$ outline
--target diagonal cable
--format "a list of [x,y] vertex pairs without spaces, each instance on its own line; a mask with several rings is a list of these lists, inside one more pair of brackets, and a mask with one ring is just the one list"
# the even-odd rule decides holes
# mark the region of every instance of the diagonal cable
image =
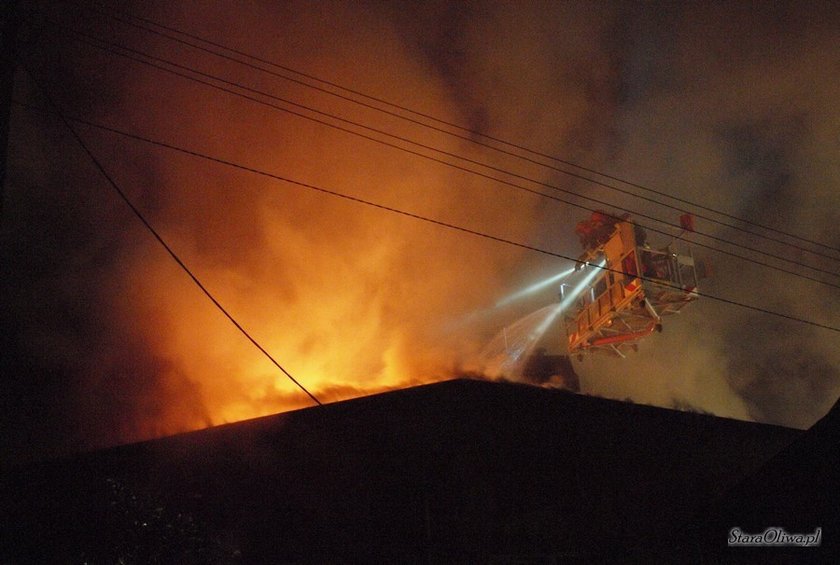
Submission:
[[74,121],[64,115],[58,105],[34,75],[25,65],[19,64],[39,89],[66,128],[118,196],[130,209],[133,213],[164,249],[167,253],[220,312],[276,367],[293,383],[318,405],[323,403],[288,372],[233,316],[206,287],[151,224],[116,182],[92,152],[70,122]]
[[[578,194],[574,192],[521,175],[426,145],[355,122],[258,90],[157,57],[121,45],[104,42],[106,47],[83,39],[77,39],[82,43],[186,79],[307,120],[429,160],[497,182],[501,184],[591,212],[595,209],[572,202],[502,179],[379,139],[345,127],[286,108],[249,95],[155,63],[121,51],[125,50],[222,83],[294,106],[298,108],[404,142],[418,147],[473,164],[605,206],[616,207],[612,203]],[[703,243],[694,241],[695,245],[745,261],[834,288],[840,288],[840,285],[823,280]],[[800,267],[835,276],[840,274],[746,246],[739,246],[747,250]],[[673,227],[681,227],[643,213],[629,210],[632,214]],[[634,221],[633,224],[650,231],[672,237],[672,234]],[[733,245],[730,240],[700,232],[695,232],[703,237]],[[90,38],[87,34],[59,26],[71,33]],[[579,178],[606,186],[610,186],[577,174]]]
[[[382,204],[362,198],[276,174],[260,169],[162,141],[149,138],[83,119],[72,117],[62,118],[132,139],[225,166],[306,189],[418,220],[442,227],[515,247],[574,262],[578,262],[577,258],[461,226]],[[839,333],[840,328],[748,304],[711,294],[698,292],[698,295],[722,303]],[[684,292],[682,287],[642,276],[634,275],[615,268],[592,265],[594,267],[607,271],[628,276]]]
[[[82,7],[82,9],[185,45],[262,72],[401,119],[528,162],[578,178],[582,178],[574,173],[478,140],[482,138],[535,156],[565,165],[663,197],[749,225],[834,251],[840,250],[826,244],[740,217],[615,176],[510,142],[362,92],[294,69],[199,36],[112,7],[110,12]],[[186,37],[213,47],[260,63],[352,95],[464,132],[469,135],[462,135],[354,98],[253,64],[247,61],[186,40],[181,37]],[[713,223],[791,247],[803,252],[838,261],[837,257],[814,251],[786,241],[759,233],[694,212],[695,216]],[[690,211],[592,179],[584,178],[606,188],[685,213]],[[136,22],[140,21],[160,29],[154,29]],[[128,20],[114,14],[123,14]]]

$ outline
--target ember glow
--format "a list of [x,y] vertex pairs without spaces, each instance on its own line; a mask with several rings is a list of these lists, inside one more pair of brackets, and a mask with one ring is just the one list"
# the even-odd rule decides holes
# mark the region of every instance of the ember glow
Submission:
[[[454,332],[442,329],[453,320],[494,302],[502,286],[498,267],[516,261],[522,254],[514,249],[499,251],[483,240],[261,177],[165,152],[94,131],[85,132],[101,152],[116,144],[118,154],[146,159],[154,170],[155,186],[142,188],[127,175],[122,178],[141,201],[145,192],[156,201],[153,220],[208,288],[262,346],[311,392],[326,402],[454,376],[463,360],[483,344],[485,328],[497,329],[498,318]],[[163,90],[159,71],[138,66],[127,81],[130,93],[114,115],[131,115],[151,137],[166,132],[170,141],[250,166],[415,213],[512,238],[526,238],[531,231],[527,214],[511,219],[507,209],[531,209],[537,202],[395,149],[177,79],[168,79]],[[132,338],[179,369],[173,376],[194,384],[199,393],[185,401],[199,404],[194,413],[216,424],[312,405],[310,400],[224,318],[142,230],[132,225],[131,252],[122,257],[108,297],[108,311],[116,312],[115,331],[131,328]],[[292,38],[278,38],[264,44],[278,58],[291,58],[338,82],[375,86],[383,97],[407,102],[451,121],[461,120],[442,86],[418,65],[396,38],[370,34],[367,18],[356,13],[347,23],[307,21],[315,15],[302,13],[308,27],[338,24],[344,41],[334,46],[298,46]],[[381,116],[274,80],[261,88],[454,153],[481,157],[465,143],[386,119]],[[165,412],[172,430],[200,425],[173,410]],[[358,63],[375,59],[387,45],[389,74]],[[185,120],[172,122],[171,107],[201,107]],[[175,405],[185,400],[174,397],[164,400]],[[240,70],[233,64],[225,72]]]
[[[837,246],[837,74],[836,10],[749,11],[733,5],[645,7],[561,3],[521,6],[501,3],[395,2],[202,2],[119,2],[121,9],[475,130],[664,189],[671,193]],[[78,125],[81,134],[109,172],[219,301],[294,376],[325,403],[481,370],[480,353],[501,329],[557,301],[556,284],[568,263]],[[4,414],[10,429],[39,414],[19,440],[62,448],[113,444],[307,406],[312,403],[217,311],[107,188],[107,184],[54,118],[14,108],[3,229],[4,287],[8,302],[5,371],[18,376]],[[56,1],[32,0],[51,20],[227,80],[224,87],[256,100],[215,89],[87,45],[62,32],[37,34],[26,54],[28,63],[67,113],[387,206],[576,257],[579,252],[573,226],[588,213],[357,135],[490,174],[445,154],[456,154],[519,176],[495,176],[550,193],[525,177],[670,219],[671,213],[559,173],[387,115]],[[702,300],[626,361],[596,360],[578,366],[584,392],[663,405],[688,404],[722,415],[803,426],[820,417],[840,392],[840,357],[831,336]],[[717,256],[713,292],[836,325],[840,309],[836,294],[815,294],[811,285]],[[44,106],[36,85],[18,72],[14,98]],[[741,237],[700,220],[698,229],[736,240]],[[546,327],[558,350],[563,342],[560,327]],[[547,286],[526,288],[534,280],[551,280]]]

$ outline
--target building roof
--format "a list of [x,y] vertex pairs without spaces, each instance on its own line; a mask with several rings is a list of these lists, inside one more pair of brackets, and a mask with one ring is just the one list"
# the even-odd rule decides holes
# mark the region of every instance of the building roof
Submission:
[[472,380],[454,380],[281,414],[27,467],[5,475],[0,493],[9,502],[1,512],[5,532],[0,561],[114,561],[128,554],[137,561],[226,562],[398,561],[403,562],[532,562],[602,558],[662,549],[663,532],[681,531],[683,538],[669,537],[691,548],[715,535],[716,522],[707,521],[686,533],[677,525],[700,524],[702,518],[720,515],[723,524],[729,519],[719,501],[733,491],[755,501],[744,480],[757,477],[768,461],[798,468],[797,458],[784,448],[810,452],[823,438],[792,429],[621,402],[526,385]]

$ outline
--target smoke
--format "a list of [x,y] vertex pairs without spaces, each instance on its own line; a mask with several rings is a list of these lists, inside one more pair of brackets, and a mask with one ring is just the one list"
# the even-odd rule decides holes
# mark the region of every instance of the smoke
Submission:
[[[837,245],[837,89],[836,15],[798,7],[672,6],[470,3],[186,3],[142,2],[125,9],[471,128],[606,170],[763,223]],[[519,286],[569,267],[544,257],[93,130],[81,129],[92,150],[220,302],[309,390],[328,401],[444,378],[474,367],[475,357],[502,327],[556,299],[536,295],[517,310],[491,308]],[[148,437],[305,406],[309,400],[229,324],[127,212],[54,121],[15,110],[4,231],[10,307],[4,326],[14,328],[3,370],[16,375],[14,415],[40,409],[46,424],[30,424],[33,436],[66,445],[99,445]],[[43,33],[28,55],[67,111],[258,168],[405,210],[572,255],[578,251],[572,228],[585,211],[534,198],[471,175]],[[576,365],[585,392],[797,426],[807,425],[825,412],[840,388],[833,335],[704,300],[689,308],[627,360],[595,360]],[[335,99],[98,18],[69,16],[68,21],[202,70],[383,130],[647,213],[668,216],[654,207]],[[839,308],[835,291],[720,257],[707,291],[835,325]],[[16,97],[42,101],[32,84],[19,77]],[[701,221],[698,228],[726,237],[730,232]]]
[[[658,15],[657,21],[636,31],[647,40],[629,52],[630,68],[645,71],[627,76],[633,95],[622,117],[624,142],[616,163],[627,176],[754,221],[837,246],[838,167],[828,155],[838,149],[837,81],[830,78],[838,69],[838,46],[833,37],[837,19],[817,4],[806,6],[782,3],[770,7],[744,6],[695,6]],[[718,414],[806,428],[833,404],[840,389],[839,361],[832,333],[704,300],[643,345],[639,370],[621,371],[611,365],[595,363],[587,375],[595,391],[663,405],[669,395]],[[699,250],[715,263],[715,277],[705,282],[706,292],[835,326],[840,311],[836,290]],[[838,272],[837,263],[747,237],[733,237],[732,232],[703,221],[701,230],[785,255],[799,262]],[[736,248],[736,252],[761,260],[756,254]],[[792,266],[799,273],[816,275],[804,267]]]
[[[838,70],[837,15],[821,4],[679,6],[648,8],[630,5],[594,8],[565,3],[559,7],[508,8],[490,3],[471,10],[455,48],[431,53],[456,53],[464,68],[449,85],[471,85],[466,101],[481,100],[480,107],[462,111],[466,117],[479,111],[490,134],[529,142],[551,154],[559,154],[739,216],[838,247],[838,205],[837,130],[840,120],[836,104],[839,85],[833,78]],[[666,322],[665,333],[645,340],[638,355],[625,360],[596,358],[579,365],[585,391],[664,406],[690,406],[722,415],[805,428],[826,412],[840,393],[840,364],[832,333],[705,299]],[[707,293],[836,326],[839,305],[835,290],[698,248],[715,266],[715,277],[703,284]],[[837,263],[737,233],[701,219],[700,230],[737,243],[756,247],[838,273]],[[575,183],[559,175],[552,182],[635,211],[675,221],[678,214],[601,188]],[[549,209],[533,217],[542,228],[538,240],[573,253],[574,243],[557,231],[572,232],[568,215],[578,218],[582,211]],[[765,259],[736,246],[728,249],[752,258]],[[813,276],[813,271],[794,265],[793,269]],[[452,74],[451,64],[440,72]]]
[[[518,260],[521,251],[495,249],[487,241],[310,191],[82,128],[86,142],[185,262],[253,337],[308,389],[326,402],[452,376],[462,354],[482,346],[481,332],[457,322],[495,298],[502,287],[497,273]],[[44,226],[49,235],[86,225],[84,238],[57,236],[48,244],[56,262],[53,277],[26,268],[15,276],[43,282],[54,304],[20,330],[22,355],[34,360],[44,349],[53,357],[31,371],[53,370],[61,388],[56,417],[47,419],[67,431],[76,447],[128,441],[306,406],[311,402],[230,325],[120,203],[65,136],[46,152],[61,154],[69,171],[83,170],[84,179],[67,185],[64,198],[54,200],[47,194],[66,183],[61,167],[44,166],[48,158],[24,152],[44,144],[36,135],[20,148],[18,183],[42,170],[43,205],[62,217],[62,226]],[[512,239],[528,239],[530,201],[481,184],[475,178],[392,149],[129,62],[112,77],[101,72],[114,58],[73,43],[35,56],[38,70],[68,113],[80,115],[288,177],[419,214]],[[294,66],[453,121],[461,120],[440,80],[413,56],[383,16],[345,4],[278,6],[266,3],[237,13],[238,28],[229,26],[231,3],[208,7],[196,21],[194,6],[135,7],[141,13]],[[455,153],[475,155],[466,143],[427,133],[323,95],[191,52],[190,64],[307,105]],[[127,36],[147,51],[172,58],[184,53],[161,38],[131,32]],[[28,130],[66,136],[54,123],[23,115]],[[62,308],[73,308],[77,319],[61,328],[47,320]],[[60,70],[71,64],[78,75],[67,90],[57,89]],[[16,320],[25,319],[40,298],[20,297]],[[43,101],[32,83],[18,88],[22,98]],[[512,207],[526,210],[518,219],[507,213]],[[68,210],[67,199],[85,200]]]

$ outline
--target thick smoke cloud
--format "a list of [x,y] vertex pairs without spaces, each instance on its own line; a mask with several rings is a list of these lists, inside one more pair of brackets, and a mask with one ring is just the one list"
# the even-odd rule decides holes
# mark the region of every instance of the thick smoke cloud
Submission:
[[[730,6],[456,3],[186,3],[140,3],[125,9],[471,128],[633,179],[675,195],[840,247],[837,229],[838,66],[837,15],[816,5]],[[561,262],[84,128],[84,137],[117,180],[213,293],[294,376],[327,402],[482,368],[477,356],[499,329],[556,299],[548,292],[516,307],[492,309],[498,299],[526,283],[569,267]],[[19,449],[38,441],[48,451],[127,441],[305,406],[308,400],[230,326],[135,221],[52,118],[14,110],[10,178],[3,223],[7,342],[3,371],[12,376],[5,426],[28,430],[15,436]],[[513,191],[501,185],[90,49],[61,35],[43,32],[25,55],[70,113],[391,206],[575,256],[574,224],[587,212]],[[805,427],[825,412],[840,390],[839,362],[833,334],[705,300],[687,309],[629,359],[593,359],[576,364],[583,392]],[[380,129],[632,209],[672,220],[678,214],[417,127],[113,23],[61,7],[46,9],[57,18],[208,72]],[[837,326],[840,310],[835,290],[714,255],[715,275],[705,288],[715,294]],[[784,250],[701,221],[700,230],[778,252]],[[16,97],[44,103],[31,81],[19,74]],[[836,263],[794,252],[790,257],[837,271]],[[560,352],[560,328],[553,328],[553,346]]]
[[[458,53],[463,64],[449,84],[470,83],[470,96],[483,101],[479,108],[491,134],[510,139],[530,139],[546,153],[563,155],[653,186],[674,196],[699,202],[743,218],[837,246],[838,171],[832,155],[837,153],[837,81],[831,77],[837,66],[836,15],[822,7],[778,4],[771,7],[728,5],[643,9],[634,5],[599,7],[565,4],[561,8],[526,10],[483,4],[466,16],[458,42],[445,35],[450,48],[438,48],[431,53]],[[666,335],[651,337],[638,357],[626,360],[594,359],[579,366],[588,392],[667,406],[690,406],[717,414],[804,427],[825,412],[838,395],[838,359],[830,333],[705,300],[667,324]],[[833,325],[838,318],[836,294],[830,289],[699,249],[715,266],[715,277],[705,283],[709,293]],[[700,221],[700,230],[836,272],[836,263],[795,251]],[[606,190],[574,183],[559,175],[551,181],[636,211],[675,221],[677,214]],[[568,209],[540,216],[541,240],[571,250],[575,243],[545,229],[557,228],[571,232],[570,215],[585,213]],[[736,247],[727,249],[759,259],[765,259]],[[440,65],[444,73],[453,73],[452,65]]]
[[[627,141],[622,168],[635,178],[659,178],[679,196],[702,201],[747,219],[837,246],[838,174],[836,163],[838,113],[835,102],[839,84],[830,78],[837,69],[836,14],[824,12],[818,4],[808,7],[781,4],[768,8],[720,6],[712,10],[692,8],[673,15],[670,25],[648,29],[667,54],[648,54],[648,74],[660,79],[645,81],[644,95],[626,111]],[[727,384],[743,401],[743,408],[730,413],[776,423],[804,427],[826,412],[838,395],[838,357],[832,333],[725,306],[705,303],[691,322],[685,318],[673,325],[679,333],[663,366],[680,367],[684,382],[671,381],[675,393],[700,402],[695,389],[723,397]],[[834,326],[839,316],[836,290],[714,255],[716,276],[706,284],[709,292]],[[740,236],[733,240],[785,255],[797,261],[837,272],[837,263]],[[704,223],[702,228],[727,239],[733,233]],[[722,402],[706,402],[705,407],[721,413]],[[804,267],[793,266],[799,273],[816,275]],[[637,159],[647,153],[652,159]]]

